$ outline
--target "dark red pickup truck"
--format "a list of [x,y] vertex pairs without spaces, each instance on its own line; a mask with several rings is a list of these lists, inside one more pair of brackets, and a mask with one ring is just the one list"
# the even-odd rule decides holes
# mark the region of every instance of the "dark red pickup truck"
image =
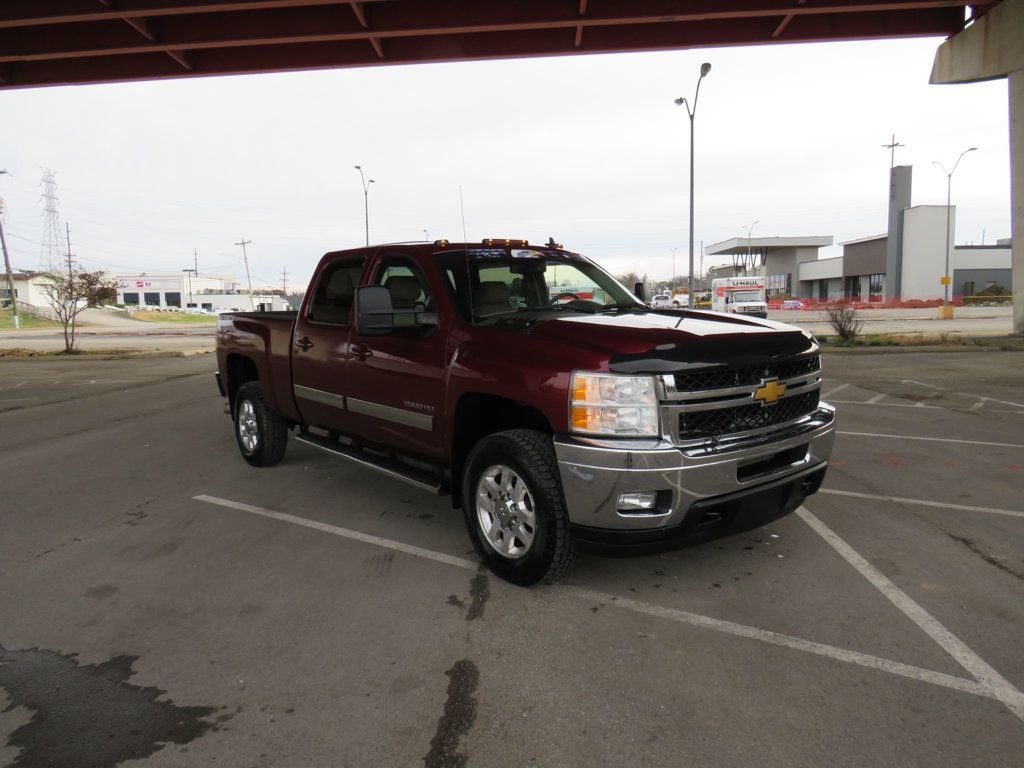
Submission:
[[565,573],[579,543],[608,547],[701,541],[768,522],[792,511],[822,483],[834,438],[834,409],[819,401],[821,372],[818,346],[810,333],[778,323],[700,311],[651,310],[592,261],[554,245],[530,246],[525,241],[487,240],[477,244],[433,243],[383,245],[325,254],[319,264],[299,312],[235,313],[219,317],[217,386],[227,399],[241,453],[250,464],[269,467],[283,458],[290,430],[298,440],[452,498],[462,508],[476,550],[493,571],[515,583],[530,584]]

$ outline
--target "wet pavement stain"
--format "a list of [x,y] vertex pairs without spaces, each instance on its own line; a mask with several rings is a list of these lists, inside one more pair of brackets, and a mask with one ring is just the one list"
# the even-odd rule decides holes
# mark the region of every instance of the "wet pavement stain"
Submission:
[[387,552],[385,553],[376,554],[364,559],[363,563],[371,575],[377,578],[382,578],[389,574],[392,567],[394,559],[394,552]]
[[111,585],[102,585],[102,586],[87,588],[84,596],[95,599],[104,599],[112,596],[118,592],[118,587]]
[[21,750],[10,768],[46,765],[52,768],[111,768],[124,761],[145,758],[159,751],[168,743],[185,745],[216,727],[204,720],[218,710],[211,707],[179,707],[169,701],[156,701],[167,692],[154,687],[139,687],[128,683],[136,656],[121,655],[96,665],[80,665],[73,656],[40,649],[8,650],[0,645],[0,686],[7,692],[10,702],[5,712],[23,706],[31,712],[31,720],[13,731],[8,738],[8,746]]
[[479,682],[479,670],[473,662],[466,658],[455,663],[445,674],[450,678],[447,691],[447,700],[428,754],[424,758],[424,768],[465,768],[468,758],[467,754],[458,752],[460,738],[469,732],[475,722],[477,711],[477,700],[473,697]]
[[472,578],[470,590],[471,602],[466,615],[466,621],[472,621],[478,619],[483,615],[485,606],[490,596],[489,581],[487,575],[483,573],[478,573]]

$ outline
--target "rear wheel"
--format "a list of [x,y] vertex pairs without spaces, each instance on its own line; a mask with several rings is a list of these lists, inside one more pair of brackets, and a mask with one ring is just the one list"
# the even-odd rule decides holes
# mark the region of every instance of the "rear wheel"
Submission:
[[258,381],[244,383],[236,394],[234,421],[237,443],[244,459],[253,466],[266,467],[279,463],[283,457],[287,446],[288,430],[287,421],[269,409],[263,397],[262,388]]
[[475,446],[468,457],[463,479],[464,510],[468,529],[478,554],[495,573],[511,582],[525,586],[562,575],[570,570],[575,558],[556,460],[549,436],[537,431],[520,429],[503,432],[486,437]]

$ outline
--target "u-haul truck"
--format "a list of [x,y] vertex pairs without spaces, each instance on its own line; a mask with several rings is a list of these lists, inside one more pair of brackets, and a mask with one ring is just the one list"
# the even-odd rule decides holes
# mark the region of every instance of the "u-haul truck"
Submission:
[[730,313],[767,318],[767,309],[764,279],[759,277],[733,277],[712,279],[712,309],[717,312]]

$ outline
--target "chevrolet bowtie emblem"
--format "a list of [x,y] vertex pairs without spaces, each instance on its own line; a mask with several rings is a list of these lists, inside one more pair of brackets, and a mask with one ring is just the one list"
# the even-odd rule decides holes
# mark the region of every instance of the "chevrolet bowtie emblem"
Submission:
[[762,380],[761,384],[755,391],[753,397],[764,406],[775,404],[785,393],[787,389],[787,385],[779,382],[777,378]]

